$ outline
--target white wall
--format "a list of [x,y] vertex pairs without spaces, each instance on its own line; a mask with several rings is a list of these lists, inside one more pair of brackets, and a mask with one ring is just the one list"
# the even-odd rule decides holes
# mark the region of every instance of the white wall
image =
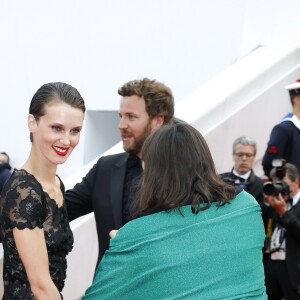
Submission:
[[[211,150],[218,173],[230,171],[233,165],[232,154],[232,144],[237,137],[245,135],[253,137],[257,144],[257,152],[254,169],[258,177],[263,175],[261,161],[267,146],[271,130],[286,114],[292,110],[288,91],[284,90],[286,86],[300,77],[300,47],[293,48],[279,47],[261,47],[208,82],[193,93],[185,98],[176,105],[177,116],[195,126],[204,136]],[[216,86],[223,92],[220,94],[215,91]]]
[[[159,1],[141,0],[114,0],[110,1],[94,0],[48,0],[0,0],[0,35],[1,39],[0,58],[1,117],[0,122],[0,151],[7,151],[11,156],[13,166],[20,167],[27,157],[30,147],[26,122],[28,106],[33,94],[43,83],[53,81],[64,81],[76,86],[85,99],[88,110],[102,110],[113,111],[118,109],[119,97],[116,92],[118,87],[128,80],[146,76],[163,81],[172,88],[177,102],[214,76],[260,44],[267,45],[294,42],[294,37],[300,37],[300,21],[298,15],[300,4],[299,0],[264,0],[163,0]],[[64,180],[83,164],[87,139],[83,130],[82,139],[78,147],[68,160],[58,171]],[[112,142],[97,134],[94,139],[103,139],[104,144]]]
[[[110,1],[88,0],[40,1],[0,0],[0,33],[1,39],[0,62],[1,110],[0,129],[0,151],[6,150],[11,156],[13,166],[20,167],[27,157],[30,147],[26,122],[28,106],[33,94],[43,83],[51,81],[64,81],[76,86],[85,99],[88,110],[117,110],[120,98],[117,94],[117,89],[126,81],[145,76],[163,81],[173,89],[176,99],[180,99],[236,60],[239,56],[242,39],[242,31],[245,7],[245,0],[229,0],[225,1],[209,0],[164,0],[160,1],[120,0]],[[59,171],[62,178],[66,178],[83,164],[85,136],[84,132],[79,146]],[[94,138],[101,139],[101,135]]]
[[243,33],[242,53],[247,53],[249,50],[254,48],[258,45],[281,46],[299,46],[300,24],[299,14],[300,4],[299,0],[289,0],[285,1],[279,0],[266,0],[262,1],[258,0],[247,0],[245,10],[245,19]]
[[88,111],[86,115],[85,130],[84,155],[84,159],[83,163],[86,164],[91,161],[101,153],[103,153],[114,145],[118,142],[122,140],[118,129],[119,117],[117,111],[99,111]]

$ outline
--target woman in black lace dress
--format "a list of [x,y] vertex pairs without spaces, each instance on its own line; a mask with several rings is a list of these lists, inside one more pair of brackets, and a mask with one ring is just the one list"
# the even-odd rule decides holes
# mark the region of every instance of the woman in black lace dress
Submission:
[[15,169],[12,175],[3,189],[0,200],[0,226],[4,252],[3,278],[4,284],[4,294],[3,299],[49,299],[53,300],[62,298],[61,292],[64,286],[64,281],[66,277],[66,255],[71,251],[73,243],[73,236],[69,224],[63,195],[64,191],[63,183],[56,174],[58,164],[64,163],[74,148],[78,144],[85,111],[84,101],[78,91],[68,84],[56,82],[43,85],[34,95],[29,108],[28,124],[32,145],[30,155],[21,169]]

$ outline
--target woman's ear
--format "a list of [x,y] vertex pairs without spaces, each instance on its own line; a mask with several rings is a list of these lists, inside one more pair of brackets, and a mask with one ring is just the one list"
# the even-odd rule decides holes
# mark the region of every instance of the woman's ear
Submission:
[[28,126],[29,130],[31,133],[35,132],[37,125],[37,123],[35,117],[31,114],[29,114],[28,117]]

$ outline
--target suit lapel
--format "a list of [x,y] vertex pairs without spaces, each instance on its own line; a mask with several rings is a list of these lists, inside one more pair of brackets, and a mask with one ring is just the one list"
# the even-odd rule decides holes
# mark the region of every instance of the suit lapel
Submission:
[[297,205],[293,205],[290,210],[292,210],[296,212],[297,213],[299,213],[300,211],[300,200],[295,204]]
[[112,212],[114,217],[114,221],[116,226],[116,230],[123,226],[122,205],[123,187],[124,183],[127,165],[127,162],[129,154],[128,153],[124,153],[124,155],[122,155],[121,159],[116,162],[111,173],[111,183],[110,187],[111,195]]

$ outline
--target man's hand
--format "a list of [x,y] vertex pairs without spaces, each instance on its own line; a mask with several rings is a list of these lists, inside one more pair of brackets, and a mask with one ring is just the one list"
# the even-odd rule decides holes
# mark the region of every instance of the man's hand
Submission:
[[286,202],[280,193],[276,196],[268,196],[268,202],[278,213],[281,217],[287,210],[287,207]]
[[116,235],[118,231],[119,230],[112,230],[109,232],[109,236],[112,238],[114,238]]

